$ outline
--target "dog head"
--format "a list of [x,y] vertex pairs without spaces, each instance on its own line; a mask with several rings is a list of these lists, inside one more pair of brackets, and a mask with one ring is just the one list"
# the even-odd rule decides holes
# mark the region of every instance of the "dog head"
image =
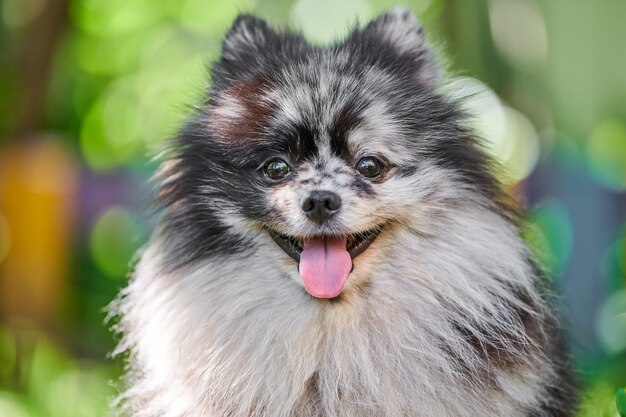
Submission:
[[379,243],[385,235],[391,244],[398,229],[427,234],[446,203],[466,193],[489,194],[496,188],[485,166],[484,157],[462,126],[462,114],[457,104],[439,93],[437,68],[431,51],[426,46],[422,28],[410,12],[397,8],[369,23],[365,28],[353,31],[344,41],[325,47],[310,46],[299,34],[274,32],[264,21],[248,16],[239,16],[225,38],[222,55],[212,70],[212,87],[206,101],[179,137],[180,153],[168,167],[161,191],[169,209],[168,220],[169,230],[174,231],[181,262],[196,259],[212,251],[233,253],[250,245],[251,236],[271,237],[290,269],[313,297],[331,298],[341,293],[353,269],[363,280],[374,263],[382,260],[389,245]]

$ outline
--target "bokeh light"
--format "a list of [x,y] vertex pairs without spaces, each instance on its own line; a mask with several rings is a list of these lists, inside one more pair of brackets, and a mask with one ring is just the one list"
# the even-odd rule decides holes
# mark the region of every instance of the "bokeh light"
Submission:
[[212,52],[205,49],[203,43],[195,43],[183,34],[171,28],[162,28],[154,33],[149,43],[145,44],[141,56],[136,88],[141,92],[139,107],[139,120],[141,127],[141,137],[144,145],[148,146],[159,143],[173,135],[175,130],[190,112],[190,105],[196,103],[209,81],[208,73],[206,69],[206,54]]
[[93,75],[106,77],[129,73],[137,68],[139,64],[139,57],[144,46],[154,34],[154,30],[147,30],[141,32],[129,34],[103,37],[82,33],[76,36],[73,46],[78,66],[87,73]]
[[129,263],[137,247],[138,238],[141,236],[142,232],[137,220],[134,215],[127,210],[121,207],[113,207],[106,210],[99,218],[93,227],[90,239],[90,249],[94,260],[102,272],[112,278],[121,279],[125,277],[129,268]]
[[598,181],[610,188],[617,190],[622,190],[626,189],[626,126],[622,123],[612,118],[601,123],[593,132],[586,143],[585,152],[586,157],[589,168]]
[[513,64],[520,68],[528,68],[533,69],[540,68],[546,64],[548,55],[548,37],[544,19],[537,3],[524,0],[490,0],[489,5],[489,22],[494,43],[499,52]]
[[[0,417],[103,417],[116,415],[109,407],[109,400],[114,396],[114,390],[108,382],[111,377],[111,369],[88,361],[77,362],[73,360],[41,333],[32,331],[23,342],[30,346],[30,354],[20,356],[19,368],[27,372],[28,376],[20,392],[0,391]],[[0,345],[0,363],[8,358]],[[4,342],[2,330],[0,328],[0,342]],[[11,340],[14,346],[16,341]]]
[[153,0],[78,0],[72,2],[72,15],[77,26],[86,32],[98,36],[113,36],[126,34],[148,28],[165,18],[169,10]]
[[499,97],[485,84],[473,78],[463,77],[453,81],[445,88],[462,101],[465,110],[470,117],[470,121],[474,130],[486,151],[500,164],[501,168],[498,172],[500,179],[507,184],[517,183],[527,177],[535,167],[539,159],[540,147],[538,135],[530,121],[521,113],[507,106],[503,105]]
[[[170,27],[162,26],[152,29],[148,34],[133,36],[119,48],[114,45],[119,39],[81,37],[77,44],[78,62],[84,62],[83,69],[101,75],[126,71],[129,73],[119,77],[106,88],[92,104],[83,121],[80,137],[83,155],[90,167],[97,170],[109,170],[150,152],[150,147],[170,137],[180,122],[189,112],[187,105],[194,102],[201,93],[207,82],[207,73],[200,43],[196,43],[182,32]],[[91,42],[102,42],[104,49],[94,53]]]
[[510,107],[505,107],[506,123],[506,133],[503,141],[510,142],[511,151],[507,158],[501,162],[503,167],[503,172],[499,175],[505,183],[516,183],[526,178],[535,168],[539,159],[540,151],[539,137],[534,127],[527,117],[520,112]]
[[113,168],[128,161],[136,155],[141,148],[139,109],[139,96],[136,85],[136,79],[130,76],[118,80],[112,84],[108,88],[92,106],[85,117],[80,136],[81,149],[86,162],[94,169],[100,170]]
[[596,329],[600,340],[607,351],[612,354],[616,354],[626,350],[626,288],[613,294],[601,307],[596,317]]

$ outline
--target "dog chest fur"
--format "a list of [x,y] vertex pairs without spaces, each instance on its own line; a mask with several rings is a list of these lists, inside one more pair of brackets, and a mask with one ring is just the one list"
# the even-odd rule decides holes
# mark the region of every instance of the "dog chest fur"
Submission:
[[[211,409],[215,416],[462,416],[490,415],[527,416],[531,410],[541,408],[544,394],[556,380],[556,372],[545,354],[543,335],[530,334],[530,326],[542,326],[544,312],[533,310],[523,323],[520,312],[529,308],[528,301],[513,298],[509,285],[523,289],[531,299],[538,300],[532,276],[521,254],[505,253],[497,248],[524,251],[518,237],[496,215],[477,212],[473,215],[492,217],[476,223],[469,212],[462,222],[444,224],[454,239],[447,237],[416,239],[413,235],[400,233],[393,244],[404,249],[383,254],[388,261],[377,272],[376,280],[363,287],[354,287],[338,300],[315,300],[295,285],[285,285],[282,270],[275,265],[283,261],[272,250],[264,251],[265,244],[236,259],[215,260],[170,274],[160,273],[160,242],[156,239],[144,252],[134,280],[126,292],[123,311],[129,344],[139,372],[129,393],[141,405],[134,409],[137,416],[204,416]],[[403,251],[420,254],[417,261]],[[438,246],[437,256],[428,255]]]

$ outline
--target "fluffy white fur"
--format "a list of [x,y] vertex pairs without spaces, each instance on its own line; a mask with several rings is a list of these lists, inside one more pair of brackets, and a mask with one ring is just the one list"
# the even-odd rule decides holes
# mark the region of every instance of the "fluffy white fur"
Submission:
[[[137,371],[127,395],[133,399],[134,417],[310,416],[527,416],[521,405],[539,405],[542,391],[552,377],[548,360],[536,354],[525,358],[521,367],[496,371],[498,385],[491,387],[478,384],[485,364],[450,325],[459,321],[471,329],[477,324],[492,329],[495,338],[501,328],[522,334],[526,331],[509,307],[517,303],[506,284],[522,287],[540,301],[534,289],[534,278],[525,261],[526,249],[513,227],[505,220],[476,204],[477,196],[459,194],[439,206],[439,217],[405,219],[406,224],[383,232],[363,256],[356,259],[343,302],[313,299],[298,286],[284,282],[285,265],[293,270],[292,279],[299,280],[293,261],[275,247],[266,235],[258,233],[259,248],[237,260],[214,260],[166,275],[156,265],[162,261],[158,235],[145,249],[133,280],[125,292],[121,309],[127,336],[120,350],[131,349]],[[475,368],[462,372],[451,363],[449,349]],[[371,271],[368,288],[356,294],[360,271]],[[452,310],[440,304],[441,297],[457,308]],[[320,392],[308,393],[315,378]]]

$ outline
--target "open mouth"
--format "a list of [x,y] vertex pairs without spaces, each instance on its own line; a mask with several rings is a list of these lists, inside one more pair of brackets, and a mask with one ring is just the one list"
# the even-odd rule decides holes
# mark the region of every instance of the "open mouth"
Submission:
[[[363,253],[371,244],[379,234],[383,227],[382,225],[363,232],[356,233],[348,235],[346,239],[346,249],[352,259]],[[285,253],[298,262],[300,261],[300,256],[304,248],[304,240],[302,239],[280,233],[270,229],[267,229],[272,238]],[[338,237],[331,236],[327,238],[333,239]],[[319,237],[319,239],[324,239],[324,237]]]
[[344,236],[337,235],[323,236],[315,236],[302,239],[287,235],[268,229],[269,233],[280,248],[291,257],[298,262],[299,273],[306,290],[313,296],[319,298],[333,298],[339,295],[342,291],[348,276],[353,269],[352,260],[367,249],[380,233],[382,226],[380,226],[369,230]]

